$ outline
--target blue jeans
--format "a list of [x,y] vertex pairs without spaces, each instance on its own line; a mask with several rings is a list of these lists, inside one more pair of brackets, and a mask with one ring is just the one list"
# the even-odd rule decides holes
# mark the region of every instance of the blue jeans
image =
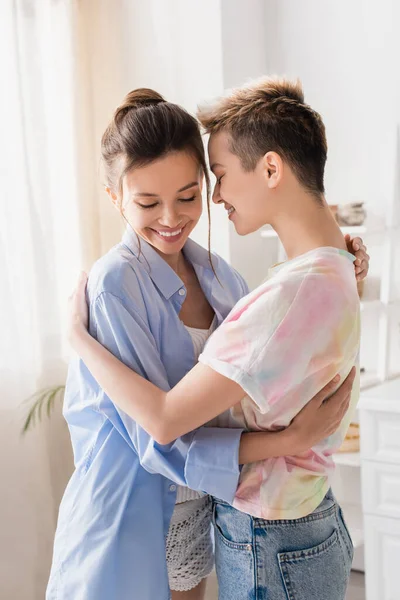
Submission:
[[263,520],[238,511],[223,501],[213,499],[213,515],[215,534],[216,568],[219,585],[219,600],[344,600],[353,558],[353,545],[343,518],[342,512],[330,490],[322,502],[313,513],[306,517],[294,520]]

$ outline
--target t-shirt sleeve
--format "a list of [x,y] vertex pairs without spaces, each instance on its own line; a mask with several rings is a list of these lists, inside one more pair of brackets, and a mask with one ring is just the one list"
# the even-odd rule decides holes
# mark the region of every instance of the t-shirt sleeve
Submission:
[[[266,283],[237,304],[220,327],[211,337],[199,360],[221,374],[238,383],[265,415],[281,397],[289,394],[316,371],[326,366],[329,378],[334,376],[336,367],[340,363],[347,333],[353,329],[355,310],[353,293],[348,294],[345,287],[337,277],[331,277],[326,273],[311,269],[307,272],[293,273],[286,277],[279,277]],[[301,408],[302,399],[292,399]]]

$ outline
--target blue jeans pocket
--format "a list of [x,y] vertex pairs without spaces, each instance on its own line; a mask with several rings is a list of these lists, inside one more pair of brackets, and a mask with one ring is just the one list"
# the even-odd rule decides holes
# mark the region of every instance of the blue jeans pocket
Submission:
[[219,586],[219,600],[253,600],[255,592],[255,570],[252,537],[251,517],[237,511],[228,505],[214,500],[213,513],[213,521],[215,536],[215,557],[216,569]]
[[328,539],[316,546],[303,550],[279,553],[278,560],[288,600],[308,600],[312,599],[325,600],[344,600],[349,576],[350,566],[345,560],[338,530],[335,529]]

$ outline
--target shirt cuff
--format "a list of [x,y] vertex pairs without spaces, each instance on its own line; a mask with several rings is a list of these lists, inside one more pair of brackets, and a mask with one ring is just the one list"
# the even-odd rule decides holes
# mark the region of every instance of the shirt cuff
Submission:
[[244,429],[203,427],[196,431],[187,456],[185,471],[185,475],[188,487],[192,489],[205,492],[220,499],[232,504],[238,486],[240,473],[239,464],[239,451],[241,436]]

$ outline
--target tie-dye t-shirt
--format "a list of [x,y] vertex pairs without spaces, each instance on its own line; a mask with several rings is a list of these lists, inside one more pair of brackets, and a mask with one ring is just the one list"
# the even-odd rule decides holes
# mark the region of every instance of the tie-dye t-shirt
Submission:
[[[247,394],[242,401],[219,419],[220,426],[234,423],[249,430],[275,430],[288,426],[294,417],[316,393],[339,372],[342,382],[353,366],[358,364],[360,329],[359,300],[353,266],[354,257],[343,250],[328,247],[316,249],[272,269],[268,280],[237,303],[220,327],[211,337],[199,360],[221,374],[237,382]],[[332,454],[339,448],[345,436],[359,396],[359,376],[353,386],[350,407],[338,431],[308,451],[300,455],[275,458],[243,466],[233,506],[256,517],[268,519],[296,519],[310,514],[320,503],[328,490],[334,465]]]

